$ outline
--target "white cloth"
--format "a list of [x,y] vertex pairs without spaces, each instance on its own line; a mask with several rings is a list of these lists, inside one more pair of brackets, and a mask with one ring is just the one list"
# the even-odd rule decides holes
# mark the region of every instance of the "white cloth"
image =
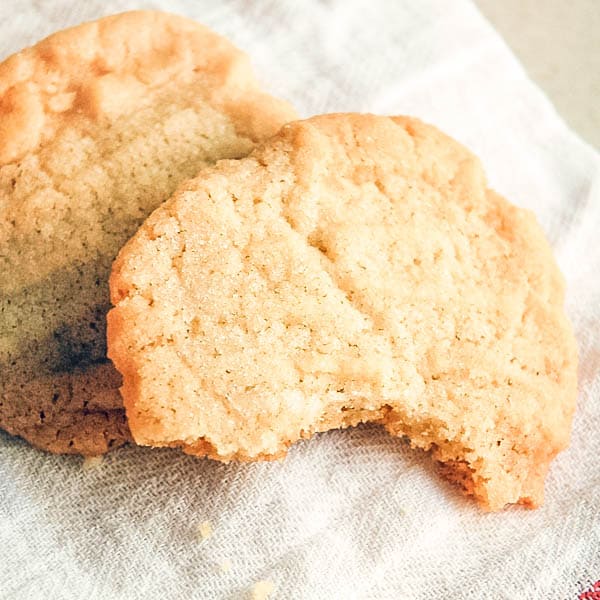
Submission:
[[[520,508],[487,515],[438,477],[427,455],[413,450],[374,427],[332,432],[295,445],[284,462],[230,465],[187,457],[175,451],[127,448],[109,454],[100,466],[84,471],[80,458],[47,455],[8,435],[0,433],[0,597],[36,599],[247,599],[254,582],[270,579],[277,599],[574,599],[600,578],[600,245],[600,160],[598,154],[569,131],[496,34],[467,0],[396,0],[262,1],[157,0],[141,4],[193,17],[225,35],[250,54],[267,89],[292,101],[303,116],[330,111],[364,111],[415,114],[460,139],[482,158],[492,186],[516,203],[533,209],[552,242],[568,283],[567,309],[575,327],[581,351],[580,392],[571,447],[554,462],[547,480],[545,505],[535,512]],[[4,56],[62,27],[141,5],[130,0],[19,0],[0,3],[0,54]],[[199,542],[197,528],[204,519],[213,523],[213,536]],[[231,570],[225,573],[218,564],[231,560]]]

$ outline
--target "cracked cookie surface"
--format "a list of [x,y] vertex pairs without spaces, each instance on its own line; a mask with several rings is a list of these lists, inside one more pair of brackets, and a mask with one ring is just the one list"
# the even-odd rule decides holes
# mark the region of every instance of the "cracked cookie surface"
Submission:
[[131,431],[139,444],[182,447],[186,452],[221,459],[251,460],[281,456],[294,441],[320,431],[374,421],[433,454],[446,475],[492,511],[515,502],[536,506],[543,500],[543,484],[550,460],[568,444],[576,391],[576,350],[572,332],[563,310],[563,282],[542,232],[531,212],[516,208],[488,188],[479,161],[468,150],[432,127],[411,118],[345,114],[316,117],[286,125],[280,132],[241,161],[223,161],[188,182],[150,217],[119,254],[110,279],[112,308],[108,318],[109,354],[125,380],[122,389]]
[[246,56],[221,37],[193,21],[165,13],[142,11],[108,17],[54,34],[38,44],[6,59],[0,69],[0,426],[42,448],[57,452],[97,454],[130,439],[119,391],[122,378],[106,358],[105,317],[109,307],[108,276],[118,250],[152,210],[171,195],[179,183],[220,159],[246,156],[258,142],[274,133],[295,114],[289,105],[260,91]]

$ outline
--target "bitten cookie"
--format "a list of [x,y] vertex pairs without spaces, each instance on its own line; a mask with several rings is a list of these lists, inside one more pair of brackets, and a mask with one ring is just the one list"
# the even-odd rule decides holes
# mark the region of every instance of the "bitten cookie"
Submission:
[[407,436],[413,446],[432,451],[446,474],[492,511],[514,502],[537,507],[543,500],[543,482],[551,459],[568,444],[576,393],[576,346],[563,309],[563,282],[548,245],[532,213],[513,206],[488,188],[479,161],[468,150],[432,127],[410,118],[344,114],[317,117],[288,125],[241,162],[223,161],[188,183],[154,213],[118,255],[110,281],[113,308],[108,317],[109,354],[124,377],[123,394],[132,433],[138,444],[183,447],[186,452],[218,458],[250,460],[282,456],[293,441],[320,431],[371,421],[383,424],[394,435]]
[[295,114],[287,104],[262,93],[254,79],[246,56],[224,39],[194,21],[158,12],[134,12],[113,16],[62,31],[0,63],[0,427],[50,451],[99,454],[129,438],[119,392],[120,376],[106,358],[105,315],[109,307],[108,277],[113,259],[122,245],[152,210],[172,194],[178,184],[219,159],[247,156],[257,142],[274,133]]

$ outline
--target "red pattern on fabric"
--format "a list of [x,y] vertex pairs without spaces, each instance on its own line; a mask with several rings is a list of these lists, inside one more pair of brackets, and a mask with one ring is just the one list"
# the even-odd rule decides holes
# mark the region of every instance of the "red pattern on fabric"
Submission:
[[578,596],[578,600],[600,600],[600,579],[588,590],[583,592]]

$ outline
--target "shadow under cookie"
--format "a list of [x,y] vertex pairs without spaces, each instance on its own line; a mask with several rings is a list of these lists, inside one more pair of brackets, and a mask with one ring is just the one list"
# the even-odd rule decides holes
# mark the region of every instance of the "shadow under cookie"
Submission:
[[[100,454],[131,440],[119,391],[121,377],[106,356],[105,328],[108,303],[107,268],[96,262],[55,271],[37,283],[0,299],[0,312],[3,317],[0,327],[1,350],[0,364],[2,395],[0,399],[0,425],[12,434],[20,435],[39,448],[50,451],[91,455]],[[84,305],[75,301],[77,289],[95,289],[96,304]],[[26,323],[30,336],[18,338]]]

